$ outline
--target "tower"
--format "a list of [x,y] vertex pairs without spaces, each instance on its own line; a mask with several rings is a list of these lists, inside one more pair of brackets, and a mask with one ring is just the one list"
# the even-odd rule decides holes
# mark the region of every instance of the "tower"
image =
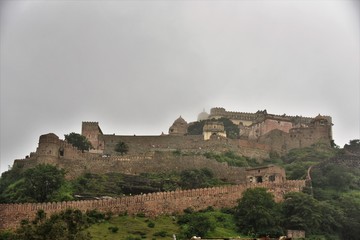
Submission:
[[213,121],[209,121],[207,122],[206,122],[203,128],[203,132],[204,140],[208,140],[212,138],[210,137],[216,136],[220,136],[225,138],[227,137],[223,122]]
[[58,136],[53,133],[49,133],[40,136],[38,146],[36,153],[40,156],[46,156],[59,157],[60,145],[60,141]]
[[90,151],[101,152],[103,149],[103,144],[99,139],[99,135],[103,135],[101,128],[99,126],[98,122],[82,122],[82,130],[81,135],[85,136],[89,141],[94,149]]
[[169,129],[169,134],[172,135],[183,135],[187,134],[187,130],[188,126],[187,122],[180,116],[179,118],[175,120],[171,127]]

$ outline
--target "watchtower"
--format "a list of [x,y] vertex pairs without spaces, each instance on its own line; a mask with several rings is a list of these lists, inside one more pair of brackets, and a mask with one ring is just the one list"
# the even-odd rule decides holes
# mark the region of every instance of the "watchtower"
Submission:
[[60,145],[60,141],[58,136],[53,133],[49,133],[40,136],[38,146],[36,153],[40,156],[46,156],[59,157]]
[[90,151],[101,152],[103,149],[103,144],[100,140],[99,142],[99,135],[103,135],[103,133],[100,127],[99,126],[98,122],[82,122],[82,130],[81,134],[87,138],[90,142],[92,145],[94,149]]
[[224,126],[225,125],[221,122],[215,121],[209,121],[208,123],[207,121],[203,128],[203,132],[204,140],[208,140],[212,137],[217,136],[225,137],[226,139],[226,132]]

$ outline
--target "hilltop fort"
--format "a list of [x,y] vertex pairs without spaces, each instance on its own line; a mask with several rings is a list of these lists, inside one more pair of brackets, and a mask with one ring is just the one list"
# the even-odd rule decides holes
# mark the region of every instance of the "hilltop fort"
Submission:
[[[207,167],[213,171],[217,177],[233,183],[241,183],[253,181],[261,182],[270,179],[277,182],[284,181],[285,174],[283,169],[275,166],[268,166],[253,170],[229,166],[206,158],[203,154],[207,152],[222,152],[231,151],[239,155],[259,159],[266,159],[272,151],[282,155],[294,148],[306,147],[319,142],[330,146],[332,139],[332,126],[331,117],[319,115],[313,118],[268,114],[266,110],[254,113],[228,112],[223,108],[212,108],[209,115],[204,112],[200,113],[196,122],[188,123],[180,116],[169,128],[169,133],[156,136],[127,136],[103,133],[98,122],[83,122],[81,133],[91,142],[93,149],[88,152],[82,152],[52,133],[40,136],[38,149],[26,159],[20,160],[15,160],[14,164],[25,169],[41,163],[50,163],[68,171],[67,178],[75,178],[86,172],[98,173],[117,172],[129,174],[138,174],[146,172],[157,172],[180,171],[186,169]],[[115,151],[115,145],[120,142],[128,144],[129,152],[124,157]],[[237,133],[233,136],[228,136],[223,118],[232,123],[232,131]],[[190,129],[196,125],[201,126],[201,131],[195,132]],[[178,156],[172,153],[179,151],[186,154]]]
[[[125,136],[110,134],[103,134],[98,122],[82,122],[82,133],[92,144],[94,148],[92,152],[109,154],[113,154],[114,144],[119,141],[123,141],[129,144],[131,153],[144,153],[156,149],[166,150],[167,149],[178,149],[192,151],[202,149],[213,149],[217,151],[221,151],[223,145],[242,155],[252,157],[265,157],[271,150],[283,154],[294,148],[300,148],[309,146],[320,142],[330,146],[332,141],[332,120],[330,116],[323,116],[319,115],[313,118],[307,117],[268,114],[266,110],[258,111],[255,113],[229,112],[222,108],[212,108],[209,115],[205,112],[200,113],[197,122],[187,123],[181,116],[170,126],[168,135],[163,134],[160,136]],[[236,126],[238,130],[236,138],[228,136],[221,119],[228,119]],[[202,133],[196,134],[189,132],[190,128],[199,122],[203,122]]]
[[[280,201],[285,193],[292,191],[300,191],[305,185],[305,180],[286,181],[285,169],[274,165],[263,166],[252,168],[236,167],[204,157],[204,153],[213,152],[219,153],[229,151],[244,156],[259,159],[268,158],[271,152],[276,152],[280,155],[285,154],[292,149],[309,146],[313,144],[320,143],[331,146],[332,138],[332,124],[331,117],[319,115],[313,118],[270,114],[265,110],[254,113],[229,112],[222,108],[212,108],[209,114],[205,112],[200,113],[196,122],[187,123],[181,116],[169,127],[169,133],[156,136],[127,136],[103,133],[98,122],[83,122],[81,132],[91,143],[94,148],[89,151],[81,151],[51,132],[40,136],[38,148],[25,159],[15,160],[14,166],[25,170],[42,163],[51,164],[66,170],[67,179],[73,179],[85,173],[91,173],[102,174],[112,172],[116,172],[135,175],[143,173],[159,172],[178,172],[188,169],[195,169],[208,168],[213,172],[215,177],[236,185],[205,189],[197,189],[186,191],[179,190],[169,193],[159,193],[108,200],[79,201],[63,203],[33,204],[0,204],[1,222],[0,229],[16,227],[22,218],[32,218],[38,209],[44,209],[48,212],[54,213],[69,207],[75,207],[85,211],[95,208],[102,211],[111,211],[115,213],[127,212],[132,214],[143,212],[150,216],[155,216],[170,212],[180,212],[190,205],[196,209],[202,209],[208,206],[220,207],[227,206],[232,207],[245,189],[258,186],[265,187],[275,194],[275,198]],[[125,156],[115,152],[115,145],[121,141],[128,145],[129,151]]]

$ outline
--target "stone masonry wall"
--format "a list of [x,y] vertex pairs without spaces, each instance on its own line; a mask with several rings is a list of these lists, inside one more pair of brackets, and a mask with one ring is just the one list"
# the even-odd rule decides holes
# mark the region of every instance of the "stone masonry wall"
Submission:
[[172,153],[160,152],[152,155],[134,156],[124,156],[102,157],[82,159],[75,160],[71,159],[40,156],[35,159],[31,159],[15,160],[14,166],[15,165],[24,169],[25,170],[34,167],[38,164],[50,164],[66,170],[66,177],[69,179],[73,179],[86,172],[98,174],[102,174],[112,172],[117,172],[127,174],[136,174],[152,172],[156,173],[163,172],[180,172],[189,169],[197,169],[206,168],[211,169],[216,177],[233,183],[244,183],[246,180],[244,168],[235,167],[229,166],[225,163],[220,163],[214,160],[206,158],[202,156],[176,156]]
[[203,137],[202,135],[174,136],[169,135],[159,136],[129,136],[107,135],[101,135],[100,138],[105,144],[105,148],[104,153],[107,154],[114,155],[115,145],[120,141],[125,142],[129,147],[129,154],[142,154],[153,151],[172,151],[179,150],[199,153],[210,152],[216,152],[233,151],[244,156],[256,158],[267,158],[269,153],[268,149],[264,148],[242,148],[238,139],[224,139],[204,141]]
[[305,185],[305,181],[301,180],[289,181],[280,184],[276,183],[246,184],[191,190],[155,193],[102,200],[76,201],[49,203],[2,204],[0,204],[0,229],[14,229],[19,226],[21,220],[26,219],[30,220],[34,218],[38,210],[43,209],[49,217],[51,214],[58,213],[69,208],[78,209],[84,212],[90,210],[96,209],[101,212],[106,212],[110,211],[114,214],[118,214],[127,213],[131,215],[139,213],[143,213],[147,216],[154,217],[165,214],[181,213],[186,208],[191,207],[195,210],[200,210],[212,205],[214,208],[231,207],[236,206],[238,198],[241,198],[242,194],[247,188],[262,187],[267,188],[269,192],[273,193],[276,201],[282,201],[284,193],[293,192],[299,192]]

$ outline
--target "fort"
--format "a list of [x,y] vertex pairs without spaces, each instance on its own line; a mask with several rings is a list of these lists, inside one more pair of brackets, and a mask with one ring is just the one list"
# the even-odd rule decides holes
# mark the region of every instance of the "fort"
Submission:
[[[332,128],[331,117],[318,116],[314,118],[283,116],[268,114],[266,110],[253,113],[242,113],[228,112],[221,108],[212,108],[210,114],[201,113],[198,121],[205,121],[203,127],[202,134],[192,135],[188,133],[188,127],[195,123],[188,123],[181,117],[175,120],[169,130],[169,134],[163,134],[156,136],[127,136],[103,133],[98,122],[83,122],[81,134],[89,140],[94,148],[84,153],[52,133],[40,135],[38,148],[27,159],[15,160],[14,166],[26,169],[42,163],[52,164],[67,171],[67,179],[73,179],[86,172],[101,174],[113,171],[129,174],[138,174],[146,172],[160,172],[179,171],[196,168],[208,168],[214,171],[215,176],[226,181],[237,184],[249,181],[248,174],[252,171],[230,166],[225,163],[220,163],[204,157],[204,153],[211,152],[219,153],[230,151],[242,156],[259,159],[267,159],[272,151],[283,155],[294,148],[305,147],[320,142],[330,146],[332,138]],[[239,132],[238,138],[228,138],[224,125],[219,119],[226,118],[237,124]],[[124,157],[114,150],[118,142],[125,142],[130,150]],[[284,178],[285,173],[275,166],[265,166],[269,171]],[[178,156],[173,153],[180,150],[183,154]],[[264,180],[269,177],[261,175]]]
[[[207,168],[213,171],[215,177],[236,185],[216,188],[159,193],[97,201],[78,201],[62,203],[28,204],[0,204],[0,228],[15,228],[22,218],[32,218],[38,209],[42,209],[50,214],[70,207],[79,209],[84,211],[94,209],[116,213],[126,212],[131,214],[139,212],[143,212],[150,216],[177,213],[190,206],[197,210],[209,206],[220,207],[233,206],[246,188],[258,186],[266,187],[269,191],[273,192],[277,200],[281,200],[282,196],[289,191],[300,191],[305,185],[305,181],[287,181],[283,168],[271,165],[254,168],[243,168],[230,166],[205,157],[204,153],[210,152],[219,153],[230,151],[242,156],[259,159],[266,159],[272,151],[282,155],[295,148],[306,147],[316,143],[324,143],[330,147],[332,139],[332,117],[319,115],[313,118],[270,114],[265,110],[254,113],[229,112],[222,108],[212,108],[209,115],[205,112],[199,113],[198,122],[188,123],[180,116],[169,128],[168,134],[161,134],[157,136],[127,136],[103,133],[98,122],[83,122],[81,132],[91,143],[94,148],[89,151],[81,151],[52,133],[41,135],[37,149],[25,159],[14,160],[14,166],[25,170],[44,163],[53,165],[66,170],[66,179],[73,179],[85,173],[93,173],[100,174],[114,172],[137,175],[142,173],[180,171],[188,169],[196,169]],[[227,135],[226,126],[220,120],[224,118],[230,120],[238,129],[237,137],[233,138]],[[130,149],[124,157],[115,151],[115,145],[120,142],[125,142]],[[189,127],[201,122],[205,124],[200,134],[193,134],[189,133]],[[173,154],[180,151],[182,154]]]
[[[82,133],[92,144],[94,148],[92,151],[96,153],[104,153],[110,155],[114,154],[114,147],[117,142],[122,141],[129,145],[130,153],[143,153],[156,150],[160,150],[164,151],[174,149],[180,149],[186,151],[197,151],[197,152],[212,150],[221,152],[225,148],[247,157],[266,158],[271,151],[275,151],[283,155],[292,149],[310,146],[315,143],[321,142],[330,146],[332,141],[332,120],[330,116],[325,116],[319,115],[313,118],[307,117],[268,114],[266,110],[260,111],[253,113],[229,112],[222,108],[212,108],[209,115],[205,112],[200,113],[198,117],[198,121],[206,121],[201,134],[195,135],[189,134],[188,130],[194,123],[187,123],[181,116],[170,126],[168,135],[162,134],[159,136],[127,136],[103,134],[98,122],[83,122],[82,129]],[[238,138],[232,139],[227,135],[223,125],[218,119],[225,118],[229,120],[239,128]]]

